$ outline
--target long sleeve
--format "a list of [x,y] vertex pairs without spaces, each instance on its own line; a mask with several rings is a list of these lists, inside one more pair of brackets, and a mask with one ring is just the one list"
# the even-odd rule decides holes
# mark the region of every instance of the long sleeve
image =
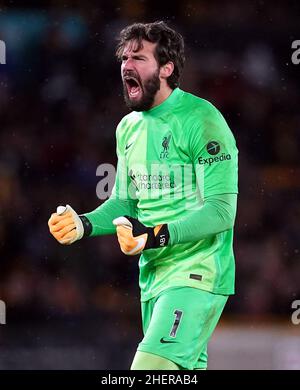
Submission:
[[205,200],[204,204],[199,210],[187,212],[185,217],[174,222],[169,223],[168,226],[170,234],[170,245],[194,241],[198,241],[204,238],[220,233],[233,227],[236,213],[237,198],[237,194],[222,194],[220,195],[214,195],[209,197]]
[[204,203],[196,209],[187,211],[184,217],[168,224],[170,235],[170,244],[184,243],[192,241],[197,241],[233,228],[236,213],[238,186],[238,151],[234,137],[225,120],[219,111],[211,105],[207,105],[207,111],[190,127],[189,140],[189,153],[193,162],[195,171],[197,174],[197,183],[198,191]]
[[132,217],[137,218],[136,209],[136,205],[137,201],[132,199],[117,199],[112,197],[110,198],[97,208],[91,212],[83,215],[87,217],[92,226],[92,231],[90,236],[95,236],[113,234],[116,232],[116,229],[112,222],[116,218],[123,215],[128,215]]

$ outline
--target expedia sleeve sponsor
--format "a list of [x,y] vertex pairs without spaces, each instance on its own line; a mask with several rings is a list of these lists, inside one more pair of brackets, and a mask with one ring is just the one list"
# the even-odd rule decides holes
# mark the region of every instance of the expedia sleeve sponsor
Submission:
[[[200,118],[199,125],[193,127],[191,138],[191,143],[192,156],[199,189],[204,198],[213,195],[225,193],[238,193],[238,150],[236,146],[235,139],[224,118],[215,108],[205,114],[205,120]],[[198,177],[200,177],[201,181],[198,181]]]
[[209,166],[214,163],[219,162],[225,161],[227,160],[231,160],[231,155],[230,153],[226,154],[223,151],[220,156],[210,157],[206,158],[201,156],[199,157],[198,158],[198,162],[200,165],[204,165],[208,164]]
[[[210,141],[210,143],[209,141],[204,149],[203,147],[203,155],[199,156],[198,159],[198,163],[201,165],[206,165],[210,166],[215,163],[222,163],[220,162],[231,160],[232,158],[231,154],[228,151],[228,146],[226,151],[223,151],[226,149],[226,145],[218,141]],[[232,145],[231,148],[233,147]]]

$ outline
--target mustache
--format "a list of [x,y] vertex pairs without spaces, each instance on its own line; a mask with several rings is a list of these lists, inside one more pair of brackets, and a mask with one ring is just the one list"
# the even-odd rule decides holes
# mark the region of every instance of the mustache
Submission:
[[142,82],[139,75],[132,71],[127,71],[123,73],[123,80],[126,77],[131,77],[135,79],[141,84],[142,84]]

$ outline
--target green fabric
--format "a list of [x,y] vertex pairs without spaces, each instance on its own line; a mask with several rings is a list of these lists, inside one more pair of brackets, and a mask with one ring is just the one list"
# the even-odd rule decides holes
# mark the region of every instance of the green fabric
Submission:
[[[229,217],[234,214],[234,207],[226,205],[227,200],[220,200],[219,194],[237,194],[238,160],[238,152],[234,137],[222,115],[213,105],[205,100],[176,88],[163,103],[146,112],[133,112],[124,117],[116,129],[120,173],[116,185],[115,195],[121,199],[128,198],[137,199],[137,207],[138,219],[147,226],[155,226],[164,223],[170,224],[173,244],[162,248],[144,250],[139,260],[141,299],[145,301],[157,295],[165,289],[174,286],[189,286],[220,294],[234,294],[234,276],[235,272],[233,248],[233,220]],[[192,225],[196,226],[197,216],[207,217],[209,221],[199,220],[201,226],[194,233],[189,226],[191,222],[184,222],[194,212]],[[190,279],[189,274],[198,274],[202,276],[201,281]],[[218,196],[214,208],[210,199],[214,196]],[[211,227],[211,221],[216,218]]]
[[183,219],[169,223],[168,227],[170,235],[170,245],[195,241],[214,235],[232,228],[235,218],[236,213],[237,195],[235,194],[224,194],[220,195],[215,195],[211,196],[205,200],[203,207],[196,211],[187,211]]
[[215,294],[198,289],[187,287],[175,287],[163,291],[157,297],[153,298],[146,302],[142,302],[142,316],[144,337],[138,347],[138,351],[152,353],[174,362],[182,369],[205,369],[207,366],[207,345],[218,322],[228,298],[228,296]]
[[92,225],[92,231],[90,236],[94,236],[112,234],[116,232],[116,227],[112,224],[113,219],[123,215],[128,215],[136,218],[136,201],[132,200],[118,199],[113,198],[110,198],[92,212],[83,214],[85,216],[86,216]]
[[[171,240],[169,245],[163,248],[150,249],[143,251],[139,261],[141,297],[143,302],[156,296],[165,289],[176,286],[189,286],[219,294],[233,294],[235,269],[233,247],[233,226],[236,206],[238,170],[238,152],[234,137],[222,115],[213,105],[205,100],[176,88],[164,102],[148,111],[130,113],[121,120],[116,131],[118,164],[115,184],[111,198],[92,213],[84,214],[93,224],[92,236],[116,232],[111,220],[122,215],[129,215],[138,218],[140,222],[150,227],[165,223],[170,227]],[[201,280],[190,279],[190,274],[201,275]]]
[[171,361],[161,357],[160,356],[149,353],[137,351],[130,369],[133,370],[178,370],[179,368],[176,364]]

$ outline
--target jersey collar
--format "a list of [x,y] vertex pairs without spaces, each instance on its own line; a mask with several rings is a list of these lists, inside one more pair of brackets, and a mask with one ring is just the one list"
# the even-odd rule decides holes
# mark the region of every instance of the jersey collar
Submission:
[[178,98],[184,93],[181,89],[177,87],[172,92],[162,103],[146,111],[143,111],[142,114],[146,116],[149,115],[158,116],[166,112],[171,109],[175,105],[178,100]]

